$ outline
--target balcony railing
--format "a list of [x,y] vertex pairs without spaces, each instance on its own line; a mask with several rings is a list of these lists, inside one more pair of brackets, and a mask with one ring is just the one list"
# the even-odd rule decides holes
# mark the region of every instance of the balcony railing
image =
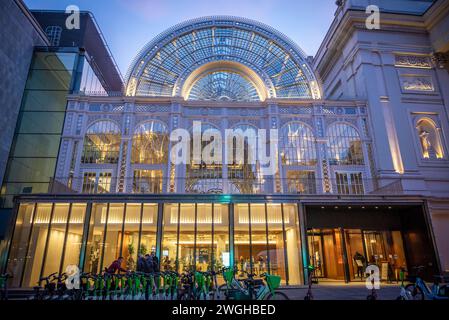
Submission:
[[260,179],[223,179],[219,178],[193,179],[178,178],[174,179],[162,178],[144,178],[140,179],[128,178],[117,181],[117,179],[99,179],[95,180],[79,178],[58,178],[51,181],[49,189],[49,193],[55,194],[68,193],[90,194],[101,193],[124,193],[147,194],[168,194],[172,193],[183,194],[285,194],[322,195],[326,194],[341,195],[398,195],[403,193],[400,181],[392,183],[379,188],[375,179],[366,179],[360,180],[355,183],[348,182],[343,184],[341,180],[331,179],[279,179],[271,177]]

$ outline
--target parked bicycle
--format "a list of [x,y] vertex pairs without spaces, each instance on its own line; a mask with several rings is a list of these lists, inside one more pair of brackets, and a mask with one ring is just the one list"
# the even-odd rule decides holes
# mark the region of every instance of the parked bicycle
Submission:
[[5,274],[0,275],[0,300],[4,301],[7,300],[8,300],[8,281],[11,277],[12,278],[10,274],[6,273],[3,273]]
[[419,275],[425,270],[425,266],[418,266],[413,268],[416,272],[416,276],[409,277],[412,283],[408,284],[405,288],[405,294],[404,298],[408,297],[412,300],[422,300],[426,299],[433,300],[449,300],[449,285],[445,281],[444,276],[438,275],[434,277],[434,283],[430,288],[428,285]]
[[230,268],[223,271],[226,284],[226,289],[225,293],[226,299],[233,300],[289,300],[288,296],[284,293],[278,290],[277,290],[281,282],[281,277],[276,275],[271,275],[267,273],[260,274],[261,279],[254,279],[258,275],[243,271],[243,273],[247,275],[247,278],[241,279],[235,279],[235,269]]
[[308,290],[306,295],[304,298],[304,300],[309,301],[307,300],[312,300],[314,299],[312,291],[312,287],[314,276],[315,267],[312,265],[310,265],[307,267],[308,271]]

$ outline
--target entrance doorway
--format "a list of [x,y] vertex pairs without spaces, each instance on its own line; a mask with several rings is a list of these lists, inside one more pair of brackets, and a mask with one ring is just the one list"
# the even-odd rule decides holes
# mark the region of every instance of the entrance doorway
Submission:
[[334,280],[344,280],[344,262],[342,246],[342,236],[339,229],[310,229],[308,232],[308,238],[309,260],[312,265],[316,268],[315,276],[319,278]]
[[[327,229],[308,229],[308,243],[309,261],[315,268],[315,276],[322,279],[331,280],[365,281],[365,270],[368,265],[378,265],[382,281],[398,281],[400,270],[406,267],[406,263],[402,236],[400,231],[377,231],[357,229],[351,229],[329,228]],[[347,265],[345,265],[345,256],[347,256]],[[347,276],[345,276],[345,269],[347,268]]]

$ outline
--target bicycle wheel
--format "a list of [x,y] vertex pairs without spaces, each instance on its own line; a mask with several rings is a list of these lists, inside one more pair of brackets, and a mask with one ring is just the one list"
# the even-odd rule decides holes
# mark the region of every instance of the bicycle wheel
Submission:
[[275,291],[274,294],[270,293],[267,295],[266,300],[289,300],[288,296],[284,293],[279,291]]
[[412,300],[424,300],[425,298],[425,297],[421,289],[414,284],[410,284],[405,287],[406,294],[414,299]]

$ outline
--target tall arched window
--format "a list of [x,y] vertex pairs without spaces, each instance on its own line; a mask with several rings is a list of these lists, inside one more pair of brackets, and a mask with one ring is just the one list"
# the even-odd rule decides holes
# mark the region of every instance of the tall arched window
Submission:
[[112,121],[105,120],[96,122],[89,127],[85,135],[83,152],[82,163],[94,163],[98,164],[107,163],[114,164],[118,162],[121,140],[120,127]]
[[[205,155],[212,157],[208,160],[203,158],[203,150],[211,143],[212,139],[208,141],[201,141],[201,149],[196,151],[202,152],[199,156],[200,158],[195,159],[194,154],[194,128],[192,128],[190,132],[192,138],[190,142],[190,162],[186,166],[186,191],[190,193],[222,193],[223,188],[222,181],[222,160],[216,162],[210,160],[222,153],[222,150],[213,150],[214,152],[209,155]],[[217,135],[221,135],[219,128],[209,123],[201,123],[201,139],[206,131],[210,133],[216,133]]]
[[435,125],[434,122],[429,119],[420,119],[417,123],[416,127],[421,146],[421,150],[423,158],[428,159],[440,159],[444,157],[444,154],[440,136],[438,130]]
[[282,127],[281,132],[281,157],[283,165],[292,166],[296,165],[299,166],[316,166],[317,160],[314,137],[312,130],[306,125],[300,122],[290,122]]
[[263,179],[259,175],[257,163],[251,163],[257,160],[257,128],[248,124],[242,124],[233,128],[235,134],[232,141],[232,156],[234,161],[228,163],[228,178],[231,184],[230,186],[234,193],[244,193],[248,194],[257,193],[263,185]]
[[132,151],[132,163],[139,164],[166,164],[168,160],[168,154],[169,136],[167,128],[165,124],[159,121],[149,121],[139,125],[135,131],[133,138]]
[[364,165],[364,160],[362,146],[362,142],[359,134],[355,128],[345,123],[334,123],[328,129],[328,137],[327,141],[328,159],[331,165]]

